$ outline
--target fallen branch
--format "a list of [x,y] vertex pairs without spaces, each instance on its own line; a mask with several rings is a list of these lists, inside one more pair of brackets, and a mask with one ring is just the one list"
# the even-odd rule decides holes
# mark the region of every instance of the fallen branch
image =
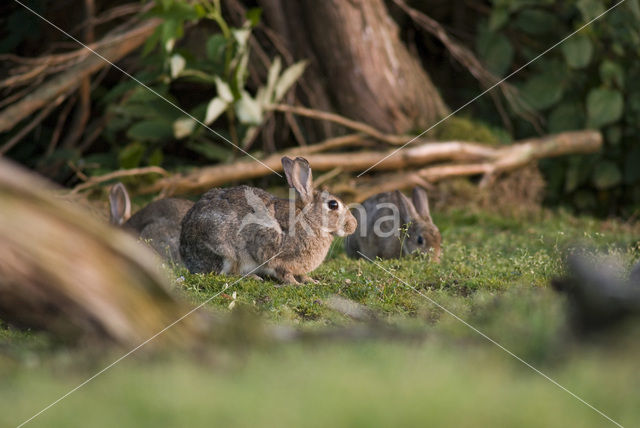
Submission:
[[[103,59],[90,52],[83,60],[41,85],[36,89],[13,104],[0,111],[0,132],[8,131],[26,117],[50,103],[61,95],[79,86],[85,77],[110,64]],[[161,21],[156,19],[149,19],[137,27],[120,35],[110,37],[102,41],[96,51],[103,57],[112,62],[117,61],[141,45],[152,33]],[[84,47],[81,51],[88,52]]]
[[377,177],[374,184],[370,184],[359,187],[353,185],[351,191],[348,186],[342,186],[338,189],[333,190],[353,194],[354,202],[360,202],[375,194],[382,192],[412,187],[416,185],[427,187],[429,183],[433,183],[455,177],[481,175],[485,176],[481,184],[488,183],[499,174],[520,168],[540,159],[578,153],[591,153],[596,151],[602,146],[602,137],[600,133],[595,131],[579,131],[553,135],[538,139],[532,139],[498,149],[490,158],[483,162],[463,164],[447,164],[428,167],[406,173],[387,174]]
[[[84,212],[75,204],[54,196],[56,189],[31,173],[0,157],[0,319],[17,326],[41,329],[51,332],[59,340],[66,343],[87,340],[103,340],[129,347],[138,345],[159,332],[189,311],[189,306],[177,300],[168,290],[168,281],[152,251],[139,243],[125,232],[114,228]],[[177,324],[152,343],[195,344],[203,326],[195,313]]]
[[27,135],[48,116],[56,108],[64,101],[68,94],[62,94],[45,108],[27,125],[21,129],[8,141],[0,148],[0,155],[5,155],[9,151],[23,138]]
[[[312,153],[304,155],[315,171],[327,171],[338,167],[345,171],[361,171],[379,162],[373,170],[378,171],[400,170],[412,167],[419,167],[438,162],[456,162],[455,167],[464,167],[459,162],[466,162],[472,165],[480,165],[489,162],[496,172],[516,168],[537,159],[573,153],[590,153],[598,150],[602,143],[602,135],[596,131],[574,131],[548,136],[543,138],[527,140],[508,146],[493,146],[464,142],[448,142],[424,143],[420,145],[407,147],[399,151],[364,151],[349,153]],[[222,184],[270,175],[271,171],[257,161],[243,161],[203,168],[184,175],[176,175],[162,179],[150,186],[141,189],[140,193],[154,193],[160,191],[171,194],[197,193]],[[472,175],[439,170],[419,170],[417,176],[427,181],[433,181],[455,175]],[[274,154],[262,160],[264,164],[276,171],[281,171],[281,157],[291,152],[283,152]],[[443,165],[432,168],[444,168]]]
[[349,134],[347,135],[331,138],[319,143],[295,148],[288,151],[288,154],[292,156],[302,156],[334,149],[346,147],[365,147],[374,145],[373,143],[365,139],[364,135],[358,134]]
[[151,174],[159,174],[166,177],[170,174],[165,169],[155,166],[148,166],[150,167],[145,167],[122,170],[115,171],[104,175],[91,177],[84,183],[78,185],[69,193],[74,194],[105,182],[107,182],[116,178],[126,177]]

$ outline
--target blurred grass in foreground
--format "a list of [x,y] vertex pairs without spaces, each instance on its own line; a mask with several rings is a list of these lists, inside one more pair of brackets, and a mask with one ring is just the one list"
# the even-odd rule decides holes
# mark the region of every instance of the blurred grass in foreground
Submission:
[[[613,426],[606,419],[496,347],[369,262],[346,260],[338,241],[326,263],[314,273],[320,285],[275,288],[271,281],[242,280],[210,303],[211,308],[225,315],[236,291],[233,313],[254,313],[270,327],[286,326],[316,334],[326,329],[364,326],[325,304],[335,294],[366,306],[384,325],[421,335],[411,340],[399,338],[355,341],[349,337],[288,343],[253,338],[258,321],[224,331],[200,357],[175,354],[131,357],[34,420],[32,426],[150,427],[155,426],[379,426],[400,425],[455,426]],[[383,266],[529,362],[626,427],[640,424],[639,327],[631,327],[584,342],[573,338],[566,327],[562,297],[549,290],[549,279],[562,273],[564,250],[580,240],[606,253],[619,256],[627,268],[639,258],[637,226],[546,212],[519,218],[507,218],[471,210],[450,210],[435,217],[444,237],[442,263],[434,266],[421,257],[382,262]],[[102,355],[99,350],[60,350],[43,336],[0,329],[0,410],[0,426],[16,426],[122,354]],[[203,301],[236,279],[188,274],[182,269],[175,269],[179,293],[195,303]]]

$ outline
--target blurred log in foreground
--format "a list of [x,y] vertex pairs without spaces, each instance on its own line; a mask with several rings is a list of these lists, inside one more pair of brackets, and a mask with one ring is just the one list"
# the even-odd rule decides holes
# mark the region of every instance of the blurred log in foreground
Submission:
[[[373,171],[397,171],[392,177],[385,177],[383,181],[384,187],[361,189],[349,184],[333,191],[344,193],[354,193],[356,202],[366,199],[365,193],[385,191],[409,187],[427,182],[434,182],[453,177],[479,175],[491,177],[502,172],[517,169],[539,159],[576,153],[591,153],[601,149],[602,137],[598,131],[575,131],[522,141],[506,146],[494,146],[465,142],[438,142],[410,145],[397,152],[393,149],[385,151],[362,151],[347,153],[317,153],[312,145],[301,149],[273,154],[260,162],[243,160],[234,163],[202,168],[185,175],[178,175],[161,179],[149,187],[140,190],[143,194],[162,191],[166,194],[196,193],[231,182],[265,176],[271,173],[264,165],[281,172],[281,156],[293,153],[306,158],[315,171],[339,170],[361,172],[374,165]],[[439,165],[411,171],[406,169],[412,167],[423,167],[434,162]]]
[[[168,290],[168,282],[153,253],[124,232],[117,230],[90,216],[72,204],[54,196],[55,189],[39,178],[0,157],[0,319],[15,325],[49,331],[57,338],[69,342],[85,339],[103,339],[127,346],[140,344],[188,312],[189,308],[172,297]],[[194,313],[168,330],[158,340],[187,344],[197,336],[199,321]]]

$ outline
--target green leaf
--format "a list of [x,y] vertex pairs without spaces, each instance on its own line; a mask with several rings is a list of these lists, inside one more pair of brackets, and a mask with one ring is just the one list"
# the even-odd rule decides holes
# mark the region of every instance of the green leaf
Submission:
[[306,68],[308,62],[304,61],[299,61],[286,69],[279,78],[275,86],[274,97],[274,102],[279,102],[283,98],[286,93],[301,76]]
[[258,102],[252,98],[248,92],[242,91],[240,100],[235,103],[235,110],[239,121],[244,124],[253,125],[259,125],[262,121],[262,109]]
[[582,34],[578,34],[565,41],[561,46],[561,48],[567,63],[570,67],[577,69],[583,68],[587,66],[591,60],[593,52],[593,46],[588,36]]
[[214,122],[223,112],[227,110],[229,103],[219,97],[215,97],[208,103],[205,116],[204,123],[208,125]]
[[204,7],[200,4],[194,4],[194,10],[199,18],[203,18],[206,17],[207,13]]
[[477,39],[476,48],[479,55],[487,66],[489,70],[498,76],[503,76],[512,64],[514,52],[513,48],[508,38],[501,34],[489,31],[481,28]]
[[161,39],[162,31],[162,27],[157,27],[152,34],[146,41],[143,48],[142,53],[143,57],[147,56],[156,46]]
[[159,0],[159,2],[161,5],[163,10],[169,10],[173,2],[173,0]]
[[209,141],[189,141],[187,144],[187,148],[198,153],[208,159],[211,160],[224,162],[231,156],[232,152],[225,146],[220,145]]
[[599,69],[599,73],[602,81],[608,85],[614,85],[621,89],[624,85],[624,71],[622,67],[618,64],[612,61],[608,60],[604,60],[600,65]]
[[640,20],[640,2],[637,0],[627,0],[627,5],[631,11],[634,16],[635,20]]
[[184,69],[186,65],[186,60],[182,56],[178,54],[173,54],[170,59],[170,74],[172,79],[176,78],[181,74]]
[[186,118],[181,118],[176,120],[173,124],[173,134],[176,139],[181,139],[186,137],[192,134],[197,124],[194,120],[188,117],[184,117]]
[[[134,89],[127,102],[133,103],[137,103],[158,102],[158,98],[157,94],[147,88],[138,86],[138,87]],[[151,88],[156,92],[166,97],[167,97],[167,87],[165,86],[159,87],[158,86]]]
[[276,84],[280,73],[282,64],[279,55],[273,61],[268,73],[267,83],[264,89],[258,91],[260,96],[257,95],[256,98],[264,105],[268,104],[272,102]]
[[246,13],[246,18],[250,23],[252,27],[256,27],[260,22],[262,13],[262,9],[258,7],[257,7],[249,9]]
[[241,28],[243,29],[236,29],[232,30],[232,33],[238,45],[241,49],[241,50],[246,48],[248,40],[250,36],[251,32],[251,30],[246,28]]
[[218,76],[214,76],[215,84],[218,97],[227,102],[233,102],[234,98],[230,86]]
[[156,99],[156,101],[151,101],[144,103],[133,102],[113,107],[112,111],[123,117],[131,119],[163,119],[171,122],[181,116],[180,111],[170,104],[165,102],[166,101]]
[[525,9],[518,14],[514,22],[516,26],[524,32],[533,35],[544,35],[553,34],[554,30],[562,27],[558,19],[556,16],[543,10],[533,9]]
[[207,58],[217,63],[221,63],[223,62],[227,44],[227,40],[225,38],[222,34],[215,34],[207,40],[205,47]]
[[173,138],[173,131],[171,122],[162,120],[148,120],[139,122],[130,127],[127,133],[127,137],[133,140],[148,141],[159,141]]
[[488,26],[489,30],[494,32],[502,28],[507,21],[509,17],[509,13],[507,9],[502,7],[494,7],[491,13],[489,18],[489,22]]
[[583,107],[578,103],[564,102],[553,109],[549,116],[548,123],[548,130],[552,133],[556,133],[565,131],[581,129],[584,127],[585,119],[585,115]]
[[593,19],[605,11],[604,6],[601,0],[580,0],[577,2],[577,6],[581,13],[584,21],[588,21]]
[[620,119],[623,112],[624,103],[622,94],[616,90],[604,88],[595,88],[590,91],[587,98],[587,103],[588,123],[591,128],[599,128],[612,123]]
[[182,23],[176,20],[170,19],[165,21],[160,25],[161,35],[161,42],[163,47],[170,39],[180,39],[183,35],[183,30]]
[[526,102],[530,104],[533,109],[542,110],[552,106],[558,102],[562,97],[564,90],[564,83],[562,77],[552,70],[547,70],[540,74],[535,75],[524,84],[521,92]]
[[156,148],[150,155],[148,160],[148,164],[152,166],[159,166],[162,164],[163,160],[163,153],[161,148]]
[[597,165],[592,176],[592,181],[596,188],[601,189],[607,189],[618,185],[622,180],[622,175],[617,165],[611,161],[603,161]]
[[240,55],[235,71],[234,89],[234,93],[239,93],[244,88],[246,84],[246,80],[248,76],[248,72],[249,50],[244,50]]
[[119,153],[118,158],[119,164],[121,168],[127,169],[131,168],[135,168],[139,166],[145,151],[145,146],[140,142],[134,142],[124,147]]
[[165,16],[176,20],[183,21],[194,20],[198,18],[198,14],[196,10],[191,3],[183,0],[179,1],[174,1]]

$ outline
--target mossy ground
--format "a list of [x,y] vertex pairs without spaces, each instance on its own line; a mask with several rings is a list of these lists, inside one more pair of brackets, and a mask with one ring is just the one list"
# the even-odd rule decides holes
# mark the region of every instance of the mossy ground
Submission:
[[[175,353],[159,356],[133,355],[32,421],[33,426],[341,426],[429,425],[433,426],[614,426],[611,422],[443,310],[442,306],[626,427],[640,424],[640,371],[637,364],[639,328],[632,326],[585,340],[578,340],[568,331],[563,298],[549,288],[550,278],[562,274],[564,254],[569,246],[581,243],[621,258],[627,268],[640,257],[638,227],[619,222],[577,218],[561,212],[543,212],[517,217],[506,217],[474,210],[451,209],[435,216],[443,236],[443,260],[436,265],[423,256],[374,263],[347,259],[337,240],[326,262],[313,275],[320,284],[278,287],[274,282],[189,274],[182,269],[174,269],[178,293],[195,303],[205,302],[229,284],[229,288],[206,304],[212,311],[253,314],[253,324],[291,328],[309,333],[308,340],[246,340],[249,325],[229,331],[224,341],[214,342],[206,358]],[[0,426],[17,425],[119,356],[50,348],[46,337],[0,329],[0,409]],[[367,323],[349,318],[327,303],[334,295],[360,303],[376,321]],[[353,329],[367,330],[367,335],[351,335]],[[339,333],[321,336],[327,330]]]

